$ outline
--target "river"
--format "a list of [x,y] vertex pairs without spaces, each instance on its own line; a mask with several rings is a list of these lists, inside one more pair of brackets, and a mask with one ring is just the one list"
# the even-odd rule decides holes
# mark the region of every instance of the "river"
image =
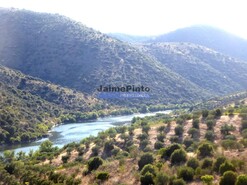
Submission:
[[124,116],[110,116],[102,118],[99,118],[95,121],[79,123],[61,124],[57,126],[52,128],[49,132],[50,132],[50,136],[48,138],[44,138],[31,143],[18,145],[8,146],[4,147],[0,152],[0,154],[5,150],[10,150],[15,151],[15,153],[22,151],[27,153],[32,150],[34,151],[38,149],[40,144],[44,141],[48,139],[53,142],[54,146],[58,146],[60,148],[64,146],[66,144],[73,142],[80,142],[82,139],[87,137],[91,135],[95,136],[100,132],[112,127],[121,125],[125,125],[129,124],[133,117],[142,117],[155,115],[157,113],[165,113],[167,114],[171,112],[170,110],[165,110],[167,111],[162,111],[150,113],[145,113],[128,115]]

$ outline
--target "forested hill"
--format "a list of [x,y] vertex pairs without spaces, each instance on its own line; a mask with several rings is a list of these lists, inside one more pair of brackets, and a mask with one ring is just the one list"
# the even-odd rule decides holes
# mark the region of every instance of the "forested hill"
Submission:
[[136,48],[120,41],[114,39],[104,34],[95,31],[79,23],[62,16],[19,10],[0,10],[0,27],[5,28],[0,30],[1,44],[0,53],[2,58],[0,63],[9,67],[17,69],[26,74],[50,81],[57,84],[92,94],[95,93],[97,88],[101,85],[115,85],[119,86],[126,85],[141,85],[149,87],[151,95],[156,102],[169,103],[174,103],[189,102],[202,99],[210,95],[203,89],[167,68],[159,62],[141,52]]

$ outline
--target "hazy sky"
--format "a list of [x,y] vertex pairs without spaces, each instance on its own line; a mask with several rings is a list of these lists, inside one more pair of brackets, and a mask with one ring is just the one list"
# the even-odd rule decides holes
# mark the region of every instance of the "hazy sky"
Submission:
[[247,0],[166,0],[0,0],[0,7],[10,7],[21,8],[42,12],[58,13],[64,15],[81,22],[87,26],[88,26],[105,33],[116,32],[137,35],[155,35],[165,33],[174,30],[178,28],[190,26],[196,24],[204,24],[218,27],[247,39],[247,12],[246,10]]

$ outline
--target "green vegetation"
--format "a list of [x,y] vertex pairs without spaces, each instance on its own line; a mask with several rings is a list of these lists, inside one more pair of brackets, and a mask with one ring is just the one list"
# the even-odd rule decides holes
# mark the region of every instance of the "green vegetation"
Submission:
[[[2,157],[0,157],[0,182],[4,184],[10,183],[14,184],[18,183],[23,185],[27,182],[31,184],[83,184],[87,178],[87,184],[102,183],[112,184],[114,180],[121,184],[125,184],[129,182],[133,184],[152,184],[157,185],[166,184],[185,184],[199,182],[209,185],[215,184],[245,184],[247,171],[245,157],[235,149],[221,147],[221,141],[225,139],[219,130],[226,125],[222,120],[232,120],[232,116],[228,114],[228,109],[219,109],[222,115],[221,117],[215,115],[217,111],[213,110],[209,111],[207,117],[203,119],[201,111],[194,112],[190,115],[181,115],[177,118],[170,117],[159,115],[142,118],[134,118],[130,126],[123,126],[112,128],[98,133],[98,136],[92,136],[84,139],[79,143],[73,143],[66,145],[60,149],[56,147],[48,140],[42,143],[38,151],[27,154],[22,152],[15,154],[9,151],[5,151]],[[199,125],[206,124],[207,119],[218,123],[212,126],[214,131],[218,125],[216,134],[215,143],[205,140],[203,132],[207,133],[207,127],[197,129],[200,133],[196,141],[185,132],[179,136],[183,144],[171,143],[170,138],[176,135],[175,130],[176,126],[187,126],[184,130],[188,130],[194,127],[193,123],[189,128],[188,123],[192,123],[193,119],[199,119]],[[236,106],[232,106],[234,114],[234,119],[239,123],[245,123],[247,110],[245,103],[241,103]],[[246,149],[240,141],[243,139],[242,130],[243,125],[239,125],[240,130],[230,131],[228,135],[236,136],[235,142],[242,146],[239,150],[245,152]],[[231,121],[231,125],[235,126],[235,122]],[[226,124],[230,125],[228,121]]]

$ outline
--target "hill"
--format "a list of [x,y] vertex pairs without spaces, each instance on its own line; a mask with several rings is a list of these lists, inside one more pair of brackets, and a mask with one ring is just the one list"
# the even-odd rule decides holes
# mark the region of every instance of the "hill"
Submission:
[[[210,96],[210,94],[194,84],[162,65],[153,58],[147,56],[134,47],[88,28],[81,24],[65,17],[64,16],[30,12],[31,11],[2,9],[0,12],[0,27],[5,28],[0,30],[0,46],[1,64],[11,68],[17,69],[26,74],[63,86],[91,94],[97,94],[97,89],[100,85],[107,86],[119,86],[132,85],[149,87],[151,99],[147,100],[146,103],[164,103],[162,104],[190,102],[200,100]],[[131,103],[136,102],[132,98]],[[121,102],[126,104],[126,101]]]
[[215,50],[232,57],[238,58],[247,61],[247,40],[243,39],[239,37],[224,31],[220,29],[208,26],[202,26],[193,26],[176,30],[167,34],[162,35],[158,36],[154,39],[153,39],[148,42],[188,42],[201,45]]
[[30,152],[28,155],[21,153],[16,156],[9,151],[5,152],[3,157],[0,160],[0,182],[4,183],[37,184],[50,184],[63,183],[68,184],[83,185],[96,183],[101,184],[135,184],[139,185],[152,184],[158,185],[159,184],[195,184],[202,185],[206,183],[225,184],[229,181],[233,184],[246,184],[247,180],[246,155],[247,153],[247,108],[246,106],[247,100],[244,99],[232,106],[227,105],[225,109],[221,108],[210,110],[197,111],[191,113],[175,115],[169,115],[159,114],[155,116],[140,118],[135,118],[130,126],[115,127],[99,133],[97,137],[89,137],[84,139],[79,143],[72,143],[65,146],[59,150],[55,147],[49,141],[45,141],[35,153]]
[[23,142],[29,142],[46,135],[49,128],[57,123],[61,122],[61,116],[70,113],[74,113],[78,111],[89,112],[101,109],[106,109],[102,102],[96,99],[82,93],[43,81],[37,78],[25,75],[20,72],[0,65],[0,87],[1,91],[0,96],[0,144],[11,144]]
[[243,90],[247,89],[247,73],[246,75],[247,67],[247,62],[230,57],[229,57],[213,50],[202,46],[190,43],[176,43],[157,43],[138,45],[142,52],[148,53],[163,64],[168,68],[177,73],[186,79],[192,82],[202,88],[212,93],[219,95],[227,94],[236,90]]

